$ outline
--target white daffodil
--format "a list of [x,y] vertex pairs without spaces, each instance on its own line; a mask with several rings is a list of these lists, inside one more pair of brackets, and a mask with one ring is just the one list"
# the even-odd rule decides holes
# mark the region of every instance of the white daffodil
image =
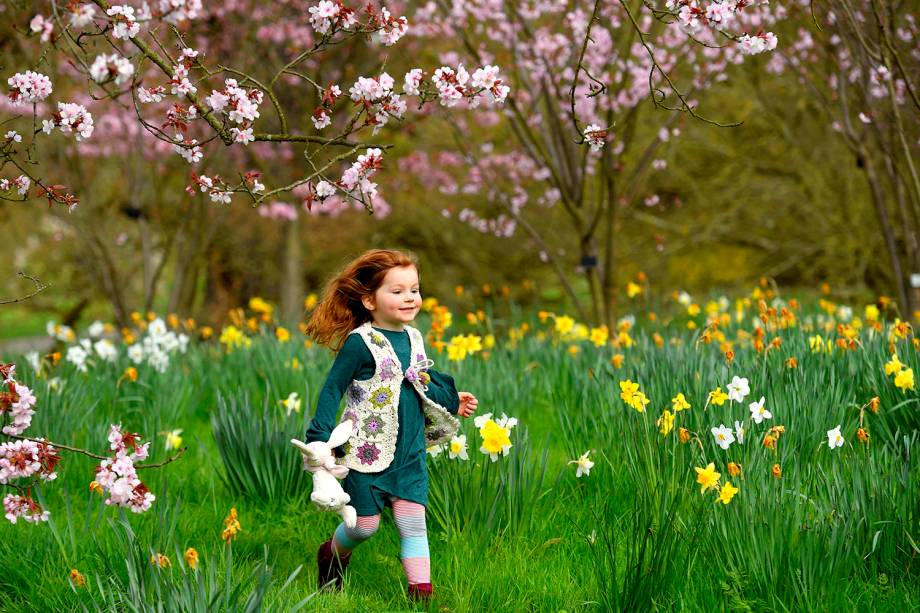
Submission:
[[840,429],[840,424],[833,429],[828,431],[827,430],[828,444],[829,449],[834,449],[843,445],[844,443],[844,439],[841,434]]
[[449,446],[449,458],[454,459],[459,458],[463,460],[468,460],[466,435],[461,435],[459,436],[453,436],[450,441]]
[[292,392],[286,399],[278,401],[286,408],[286,415],[290,415],[292,411],[299,413],[301,408],[301,401],[298,397],[298,395],[296,392]]
[[444,445],[436,445],[427,447],[427,452],[431,457],[435,457],[444,451]]
[[577,464],[576,478],[580,478],[584,475],[589,475],[590,469],[594,466],[594,462],[589,459],[588,457],[590,450],[586,452],[576,460],[569,461],[569,464]]
[[711,431],[717,443],[723,450],[727,450],[729,447],[735,440],[732,430],[722,424],[717,428],[712,428]]
[[172,449],[178,449],[182,443],[182,437],[180,436],[183,431],[182,429],[176,429],[171,431],[161,432],[160,434],[165,437],[165,449],[168,451]]
[[744,437],[745,431],[743,423],[739,421],[734,421],[735,432],[735,436],[739,445],[744,443]]
[[765,399],[766,398],[762,397],[759,401],[750,403],[749,408],[751,412],[753,421],[757,424],[761,424],[764,419],[769,419],[773,417],[771,413],[764,407]]
[[746,396],[750,393],[749,383],[747,378],[735,376],[727,386],[729,399],[736,402],[742,402]]

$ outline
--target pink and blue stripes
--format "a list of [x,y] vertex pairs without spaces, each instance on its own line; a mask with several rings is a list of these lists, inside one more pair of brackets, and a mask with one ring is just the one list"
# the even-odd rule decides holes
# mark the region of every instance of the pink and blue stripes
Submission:
[[[424,505],[393,497],[392,502],[394,520],[400,536],[400,557],[409,584],[430,583],[430,558]],[[348,557],[353,549],[376,533],[379,528],[381,514],[366,516],[358,516],[356,526],[350,529],[343,522],[336,529],[332,539],[333,549],[339,557]]]

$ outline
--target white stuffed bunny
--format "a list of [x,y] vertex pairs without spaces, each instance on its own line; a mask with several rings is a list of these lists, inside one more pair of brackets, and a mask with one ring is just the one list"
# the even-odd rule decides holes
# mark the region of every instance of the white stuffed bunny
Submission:
[[353,427],[351,420],[346,420],[338,425],[332,432],[327,442],[315,441],[307,444],[297,439],[292,439],[291,443],[300,450],[304,458],[304,469],[313,473],[313,489],[310,500],[320,509],[338,512],[348,528],[354,528],[356,524],[356,510],[349,505],[350,497],[343,489],[339,481],[348,474],[348,468],[337,464],[332,449],[344,444],[350,438]]

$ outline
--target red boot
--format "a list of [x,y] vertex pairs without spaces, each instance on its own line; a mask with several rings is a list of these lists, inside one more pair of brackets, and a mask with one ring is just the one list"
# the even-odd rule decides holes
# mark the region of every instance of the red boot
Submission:
[[413,600],[426,602],[432,599],[434,595],[433,592],[433,585],[430,583],[421,583],[417,584],[408,584],[408,596],[410,600]]
[[[321,589],[341,589],[343,585],[343,577],[344,571],[348,564],[350,559],[350,553],[343,556],[336,555],[332,548],[332,540],[330,539],[320,545],[317,555],[318,577],[318,587]],[[334,583],[327,587],[330,582]]]

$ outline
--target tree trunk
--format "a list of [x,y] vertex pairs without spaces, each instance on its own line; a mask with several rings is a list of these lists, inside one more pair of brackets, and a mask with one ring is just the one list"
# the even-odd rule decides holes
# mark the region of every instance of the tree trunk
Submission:
[[281,317],[285,325],[293,326],[302,316],[302,303],[304,295],[302,252],[301,248],[300,215],[293,220],[286,222],[285,229],[283,276],[281,291]]

